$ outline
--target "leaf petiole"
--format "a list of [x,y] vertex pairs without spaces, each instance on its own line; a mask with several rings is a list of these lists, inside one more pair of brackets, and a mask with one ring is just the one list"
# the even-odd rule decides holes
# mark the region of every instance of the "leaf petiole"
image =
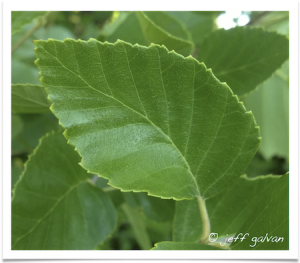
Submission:
[[201,215],[203,228],[202,235],[201,240],[200,238],[200,243],[207,243],[210,233],[210,223],[207,210],[206,207],[205,201],[201,196],[197,196],[197,198]]

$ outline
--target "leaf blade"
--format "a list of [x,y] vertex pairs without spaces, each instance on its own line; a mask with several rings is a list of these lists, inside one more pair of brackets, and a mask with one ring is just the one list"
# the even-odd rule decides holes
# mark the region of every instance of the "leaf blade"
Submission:
[[201,44],[201,50],[198,55],[197,59],[213,69],[216,77],[223,81],[227,82],[235,94],[242,96],[250,92],[259,84],[270,77],[276,69],[280,67],[289,56],[289,42],[286,37],[276,33],[265,31],[260,28],[237,27],[229,30],[220,29],[210,34]]
[[44,16],[49,12],[47,11],[12,11],[11,14],[11,33],[12,35],[16,33],[21,30],[21,28],[27,24],[31,23],[33,20],[39,17]]
[[[205,201],[210,221],[211,229],[211,233],[217,233],[219,237],[228,237],[236,233],[248,218],[253,211],[257,209],[257,204],[263,201],[264,192],[270,185],[279,180],[280,176],[275,176],[271,175],[265,176],[259,176],[252,178],[243,175],[234,182],[233,184],[220,194]],[[180,242],[197,242],[200,240],[202,233],[202,223],[200,212],[199,212],[197,200],[194,199],[177,202],[176,206],[175,219],[173,223],[173,241]]]
[[31,85],[29,84],[25,85],[19,84],[11,85],[12,109],[13,113],[50,113],[50,107],[51,103],[47,100],[47,94],[43,86],[35,85]]
[[[269,185],[263,193],[264,197],[259,204],[256,210],[252,212],[252,213],[243,225],[239,229],[236,233],[248,233],[249,235],[246,239],[242,241],[239,239],[235,242],[231,244],[231,249],[237,250],[246,250],[250,249],[261,250],[289,250],[289,174],[281,175],[280,178]],[[283,239],[279,240],[281,236]]]
[[[125,191],[146,191],[151,195],[165,198],[190,199],[201,193],[204,197],[209,197],[224,188],[244,170],[256,151],[260,141],[259,132],[252,114],[246,111],[244,107],[232,93],[228,86],[220,83],[204,65],[190,57],[186,58],[157,45],[152,45],[148,48],[119,41],[114,44],[102,43],[95,40],[77,41],[67,39],[63,41],[35,41],[38,59],[36,63],[42,75],[41,81],[48,91],[50,100],[54,102],[51,108],[66,129],[65,136],[76,148],[82,157],[82,165],[88,170],[110,180],[109,184]],[[59,100],[56,86],[64,86],[64,92],[59,93]],[[228,155],[224,157],[221,151],[228,148]],[[60,83],[52,76],[59,74]],[[207,175],[207,167],[215,177]],[[117,142],[118,151],[111,147]],[[81,100],[81,106],[79,109],[77,100]],[[214,162],[220,163],[217,167]],[[73,98],[68,97],[73,93]],[[126,88],[124,93],[124,83]],[[126,177],[126,181],[121,178]]]
[[[176,19],[166,13],[162,12],[143,12],[139,11],[137,14],[141,27],[145,37],[149,44],[153,43],[161,45],[165,45],[169,50],[173,50],[185,56],[187,56],[191,54],[194,48],[194,45],[186,32],[179,23]],[[175,24],[176,26],[175,30],[169,26]]]
[[[67,144],[65,140],[61,134],[52,134],[44,137],[35,152],[29,157],[29,161],[26,163],[24,172],[14,189],[14,196],[12,202],[12,249],[55,249],[93,249],[107,237],[114,230],[116,223],[116,213],[110,199],[99,189],[93,186],[87,181],[89,177],[83,169],[76,168],[79,158],[71,146]],[[53,152],[51,156],[51,158],[48,157],[49,151]],[[105,228],[101,227],[103,222],[106,222]]]

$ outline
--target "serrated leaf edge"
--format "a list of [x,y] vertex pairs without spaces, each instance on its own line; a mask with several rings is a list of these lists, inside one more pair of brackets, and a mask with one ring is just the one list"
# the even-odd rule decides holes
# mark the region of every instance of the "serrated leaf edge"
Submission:
[[[35,40],[33,41],[36,47],[33,51],[36,51],[38,42],[52,42],[50,41],[65,42],[70,41],[77,42],[92,42],[96,41],[108,45],[114,45],[118,43],[124,43],[129,45],[133,47],[138,47],[142,48],[149,49],[153,47],[163,48],[169,53],[171,53],[184,59],[191,60],[200,65],[204,66],[205,70],[211,73],[213,78],[219,83],[227,89],[237,102],[242,106],[245,113],[250,115],[259,134],[260,130],[256,123],[253,113],[251,111],[247,111],[243,103],[239,101],[238,95],[235,95],[226,82],[220,82],[213,73],[211,68],[207,68],[204,63],[199,61],[190,55],[186,57],[182,55],[175,52],[174,50],[170,51],[164,45],[160,45],[152,43],[148,47],[140,45],[137,43],[133,45],[130,43],[123,41],[119,39],[114,43],[110,43],[106,41],[104,42],[99,41],[96,39],[91,38],[87,41],[84,41],[80,39],[77,40],[69,38],[65,38],[63,41],[50,38],[47,40]],[[116,188],[124,192],[146,192],[147,195],[156,197],[164,199],[174,199],[175,201],[186,200],[191,200],[194,198],[176,198],[172,196],[166,196],[156,195],[151,192],[152,191],[146,190],[122,189],[121,187],[116,186],[112,184],[110,179],[102,175],[99,174],[97,175],[108,180],[108,185]],[[47,97],[51,104],[50,108],[51,112],[55,115],[59,122],[59,124],[66,130],[62,133],[66,139],[68,144],[72,145],[81,158],[79,165],[83,167],[88,173],[95,174],[93,172],[83,166],[81,161],[84,160],[82,156],[79,152],[76,146],[71,143],[70,142],[66,134],[67,130],[60,121],[60,120],[53,110],[54,103],[50,99],[48,91],[43,82],[43,77],[41,77],[40,80],[41,83],[45,89],[48,95]],[[37,58],[34,62],[37,67],[38,67],[39,71],[39,75],[42,76],[41,72],[39,68],[39,59],[37,54]],[[190,172],[195,182],[200,196],[199,188],[194,175]],[[258,137],[259,143],[255,153],[258,149],[261,141],[261,137]],[[189,169],[189,165],[186,160],[183,155],[183,158]],[[177,150],[176,145],[173,144]],[[181,155],[183,154],[178,150]]]

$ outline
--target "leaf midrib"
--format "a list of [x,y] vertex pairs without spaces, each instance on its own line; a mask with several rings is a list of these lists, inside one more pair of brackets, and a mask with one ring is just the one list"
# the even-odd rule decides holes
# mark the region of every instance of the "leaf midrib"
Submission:
[[[116,98],[100,91],[91,86],[90,84],[79,75],[74,72],[70,69],[65,66],[59,59],[47,51],[44,47],[40,46],[45,52],[57,60],[62,66],[63,67],[70,72],[81,79],[89,87],[95,91],[98,92],[103,95],[114,100],[130,110],[134,112],[140,116],[145,119],[154,127],[164,136],[168,139],[175,149],[176,149],[183,160],[187,167],[187,169],[191,176],[194,181],[197,188],[198,195],[201,196],[200,193],[200,189],[197,182],[195,177],[192,172],[188,163],[185,157],[184,156],[174,143],[172,139],[165,133],[164,133],[162,129],[156,125],[149,119],[145,116],[139,112],[125,104]],[[100,62],[103,68],[102,62],[100,58]],[[124,46],[121,41],[118,43],[122,44],[124,48]],[[105,79],[106,79],[104,71],[103,72]],[[53,41],[54,45],[55,47],[55,41]],[[109,88],[108,81],[107,83],[107,84]],[[77,61],[76,56],[75,59]]]

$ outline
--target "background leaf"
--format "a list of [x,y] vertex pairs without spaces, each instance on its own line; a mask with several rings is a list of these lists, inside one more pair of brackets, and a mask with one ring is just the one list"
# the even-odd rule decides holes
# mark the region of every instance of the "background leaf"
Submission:
[[24,168],[24,166],[22,160],[20,158],[16,157],[17,158],[12,158],[11,163],[11,187],[12,191],[15,185],[19,179],[22,172]]
[[46,15],[49,12],[47,11],[12,11],[11,14],[11,29],[12,35],[21,30],[21,28],[27,24],[31,23],[33,20],[39,17]]
[[[219,237],[223,236],[228,237],[235,234],[236,232],[248,218],[251,213],[256,210],[258,205],[262,200],[262,198],[267,198],[264,194],[265,189],[271,184],[279,179],[281,176],[259,176],[252,179],[242,176],[232,184],[232,186],[228,188],[220,194],[205,201],[211,225],[211,233],[217,233]],[[177,202],[176,207],[175,219],[173,225],[173,241],[190,242],[199,242],[202,234],[202,222],[197,200],[194,199]]]
[[149,196],[145,193],[139,192],[141,193],[136,193],[126,192],[128,193],[123,193],[123,195],[127,203],[132,207],[139,210],[143,215],[145,217],[151,220],[158,222],[164,222],[173,220],[175,209],[175,202],[174,200],[170,200],[162,199],[150,196]]
[[[249,234],[243,242],[239,239],[235,242],[231,244],[231,249],[248,250],[285,250],[289,249],[289,177],[287,173],[278,179],[269,184],[267,188],[262,193],[260,201],[256,209],[252,213],[247,220],[239,229],[236,233],[247,233]],[[284,237],[282,241],[276,242],[280,237]],[[257,237],[258,243],[254,242]],[[267,240],[266,236],[272,240]]]
[[11,88],[12,108],[12,112],[17,113],[49,113],[51,109],[49,109],[51,104],[47,98],[47,94],[43,86],[35,85],[24,85],[18,84],[20,85],[12,85]]
[[[130,43],[148,46],[152,43],[164,45],[170,50],[174,50],[179,53],[185,56],[191,54],[194,48],[191,38],[191,34],[185,27],[183,23],[182,23],[172,16],[165,12],[146,11],[144,12],[135,12],[127,13],[121,12],[120,19],[124,23],[119,23],[119,26],[107,37],[107,41],[114,42],[120,39]],[[113,25],[102,32],[103,35],[108,34],[109,28],[113,29]]]
[[23,129],[23,123],[21,117],[16,114],[11,114],[11,128],[12,126],[11,133],[11,139],[13,139],[21,133]]
[[[109,34],[108,38],[107,36],[107,41],[111,42],[115,42],[119,39],[128,42],[132,44],[148,45],[148,43],[145,38],[140,25],[139,21],[135,12],[125,13],[126,12],[121,12],[120,16],[116,22],[111,26],[106,28],[106,31],[102,32],[102,34]],[[117,28],[115,30],[115,24],[117,24]],[[109,30],[113,30],[112,34]]]
[[193,42],[194,42],[197,47],[206,36],[208,34],[217,29],[216,19],[219,13],[218,11],[214,12],[200,11],[196,12],[188,11],[168,11],[167,13],[169,14],[183,23],[188,31],[191,32]]
[[[62,130],[62,126],[59,126],[58,121],[52,113],[50,114],[21,114],[17,115],[21,119],[23,124],[23,128],[21,132],[14,138],[13,138],[11,146],[12,148],[12,154],[18,154],[24,152],[31,153],[38,144],[39,139],[47,133],[52,132],[50,131],[56,130],[54,131]],[[14,132],[15,126],[12,126],[12,132]]]
[[253,112],[256,118],[257,123],[260,127],[262,139],[262,142],[260,147],[260,151],[266,159],[270,159],[275,155],[280,157],[289,158],[289,61],[287,61],[281,69],[277,70],[273,76],[264,83],[258,87],[259,88],[245,98],[244,97],[244,102],[247,108]]
[[136,239],[140,246],[142,250],[147,250],[151,249],[152,245],[145,226],[143,221],[138,213],[127,204],[122,204],[122,208],[126,215],[133,229]]
[[51,40],[47,41],[36,41],[37,64],[42,76],[41,81],[49,93],[49,98],[53,103],[51,109],[66,129],[65,136],[76,148],[82,157],[82,167],[109,180],[109,184],[125,191],[147,191],[150,195],[178,199],[190,199],[200,194],[207,198],[228,187],[247,166],[257,149],[260,141],[259,132],[252,114],[246,110],[226,85],[219,82],[206,67],[191,57],[186,59],[157,45],[149,47],[135,46],[119,41],[115,44],[103,44],[93,39],[87,42],[68,39],[63,42]]
[[169,50],[173,50],[182,55],[187,56],[191,54],[194,48],[194,45],[191,40],[191,37],[183,25],[179,23],[176,19],[164,12],[146,11],[144,12],[137,12],[137,16],[139,20],[141,27],[148,44],[153,43],[161,45],[165,45]]
[[287,38],[274,32],[265,31],[260,28],[237,27],[229,30],[220,29],[212,33],[203,41],[197,58],[200,62],[204,62],[206,66],[213,69],[216,76],[220,81],[225,81],[230,86],[234,93],[240,96],[247,94],[255,88],[259,84],[267,79],[273,74],[275,70],[282,66],[289,55],[289,42]]
[[49,249],[55,250],[62,249],[93,249],[107,238],[113,231],[116,225],[116,213],[112,203],[107,195],[88,181],[90,177],[83,168],[78,167],[79,157],[72,146],[68,145],[61,134],[52,134],[47,136],[42,139],[39,146],[31,156],[26,164],[24,173],[14,189],[14,196],[12,202],[12,249],[30,250]]

